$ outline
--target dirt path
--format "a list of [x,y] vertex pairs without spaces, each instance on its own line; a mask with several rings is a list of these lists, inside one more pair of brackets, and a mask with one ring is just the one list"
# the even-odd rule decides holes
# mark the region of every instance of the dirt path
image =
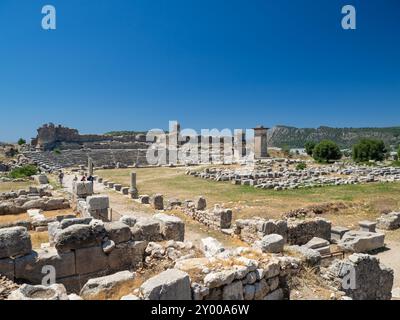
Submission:
[[[145,205],[131,199],[127,196],[108,188],[105,188],[103,184],[95,182],[94,185],[94,194],[104,194],[109,196],[110,204],[110,208],[112,208],[112,220],[114,221],[118,220],[123,215],[131,215],[149,218],[158,212],[151,208],[150,205]],[[211,237],[217,238],[220,241],[227,247],[231,247],[234,243],[234,239],[217,231],[211,230],[199,223],[181,214],[176,214],[185,221],[185,240],[192,241],[195,245],[199,245],[201,238]],[[64,189],[62,190],[72,194],[72,186],[74,175],[66,175],[64,178]],[[168,210],[165,214],[171,214]]]

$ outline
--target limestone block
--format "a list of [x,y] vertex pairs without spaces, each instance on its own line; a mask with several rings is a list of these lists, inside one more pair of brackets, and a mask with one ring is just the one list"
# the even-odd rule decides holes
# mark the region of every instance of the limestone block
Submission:
[[108,223],[104,223],[104,226],[107,233],[108,238],[113,241],[117,244],[131,240],[132,236],[131,230],[130,230],[129,226],[121,222],[110,222]]
[[49,181],[46,175],[44,174],[41,174],[34,176],[34,179],[36,183],[41,184],[48,184],[49,182]]
[[160,232],[160,221],[158,220],[153,219],[149,218],[140,218],[142,219],[138,219],[137,223],[135,225],[131,230],[133,236],[133,240],[140,241],[144,240],[149,241],[159,241],[163,238]]
[[85,274],[107,270],[108,266],[108,257],[103,251],[101,246],[95,246],[91,247],[85,248],[75,250],[76,262],[76,274]]
[[201,197],[196,198],[194,203],[196,211],[197,210],[198,210],[202,211],[206,209],[207,204],[206,200],[203,196],[199,196]]
[[279,253],[283,251],[284,243],[284,239],[281,235],[275,234],[270,234],[263,237],[262,240],[254,242],[254,247],[261,249],[263,253]]
[[122,187],[121,189],[121,193],[124,195],[128,195],[129,193],[129,187]]
[[26,228],[22,227],[12,227],[10,228],[6,228],[0,229],[0,259],[4,258],[20,256],[25,255],[31,253],[32,247],[30,236]]
[[85,284],[80,293],[81,297],[86,300],[102,300],[114,298],[116,296],[126,295],[130,293],[134,284],[135,273],[128,271],[123,271],[110,275],[91,279]]
[[359,253],[363,253],[379,249],[384,247],[384,243],[385,235],[380,233],[375,233],[363,231],[350,231],[345,234],[340,242],[338,242],[338,246],[343,249],[347,251]]
[[222,294],[223,301],[224,300],[244,300],[243,291],[243,285],[241,281],[235,281],[223,287]]
[[204,279],[204,283],[207,287],[212,288],[220,287],[227,284],[231,283],[234,280],[235,276],[235,270],[222,270],[224,271],[213,272],[206,275]]
[[365,220],[359,222],[360,230],[362,231],[371,232],[375,232],[376,230],[376,228],[377,222],[373,221],[369,221]]
[[272,292],[265,296],[263,300],[283,300],[284,298],[284,294],[282,289],[281,288]]
[[100,232],[95,232],[90,225],[86,225],[76,224],[78,225],[73,225],[66,228],[57,232],[54,240],[56,249],[60,252],[65,252],[70,250],[75,249],[94,246],[101,244],[102,239],[104,235]]
[[89,210],[100,210],[109,208],[109,197],[107,196],[101,195],[97,195],[95,196],[91,196],[87,197],[86,202]]
[[147,241],[129,241],[123,243],[117,244],[108,256],[108,264],[110,269],[116,271],[124,270],[132,268],[137,266],[144,261],[144,255],[147,245]]
[[56,274],[55,275],[57,279],[64,277],[75,275],[75,254],[72,252],[58,253],[56,249],[52,247],[45,249],[39,249],[36,251],[32,251],[31,254],[15,259],[15,275],[16,279],[31,282],[29,283],[40,284],[46,273],[42,273],[42,268],[47,265],[54,266]]
[[0,259],[0,275],[2,275],[13,281],[14,281],[15,272],[14,265],[14,260],[12,259],[7,258],[3,259]]
[[120,190],[121,192],[122,186],[121,184],[114,184],[114,189],[119,192]]
[[341,240],[343,236],[346,232],[350,231],[351,230],[345,227],[336,226],[332,226],[331,231],[331,241],[332,243],[336,243]]
[[73,192],[77,197],[81,197],[86,198],[87,196],[91,196],[93,193],[93,183],[91,182],[86,181],[82,182],[74,182],[73,185]]
[[174,269],[169,269],[156,276],[144,282],[140,288],[140,290],[144,298],[150,300],[191,300],[191,290],[190,279],[188,274],[182,271]]
[[164,214],[157,214],[153,216],[153,218],[160,221],[160,231],[163,236],[164,240],[184,241],[185,231],[185,225],[181,219],[180,218]]
[[93,218],[89,217],[84,217],[86,218],[71,218],[65,219],[60,222],[59,227],[61,229],[65,229],[72,225],[82,224],[85,225],[89,225]]
[[153,208],[156,210],[162,210],[164,209],[163,196],[164,195],[159,194],[155,194],[151,199]]

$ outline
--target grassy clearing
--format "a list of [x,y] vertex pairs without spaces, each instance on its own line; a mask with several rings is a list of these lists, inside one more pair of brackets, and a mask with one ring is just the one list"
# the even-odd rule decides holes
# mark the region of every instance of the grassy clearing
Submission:
[[[339,222],[344,218],[350,218],[350,224],[360,219],[375,218],[385,211],[400,208],[400,183],[374,184],[339,186],[281,191],[255,189],[249,186],[236,186],[226,182],[217,182],[205,180],[185,175],[185,168],[138,168],[133,170],[137,173],[137,182],[140,194],[148,194],[163,193],[166,199],[175,197],[181,200],[192,199],[197,196],[202,195],[206,197],[209,206],[216,204],[222,204],[233,209],[236,219],[258,216],[270,218],[276,218],[288,211],[310,205],[340,201],[352,205],[350,209],[331,215],[325,215],[334,222]],[[128,186],[130,181],[129,174],[133,169],[116,169],[112,170],[100,170],[95,173],[108,180]]]

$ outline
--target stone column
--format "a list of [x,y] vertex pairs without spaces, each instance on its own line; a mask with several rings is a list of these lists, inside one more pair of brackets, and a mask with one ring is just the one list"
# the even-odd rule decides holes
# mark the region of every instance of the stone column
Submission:
[[88,158],[88,176],[93,176],[93,163],[91,158]]
[[129,193],[132,199],[137,199],[138,197],[138,191],[136,185],[136,172],[131,172],[130,175],[131,184],[130,186]]

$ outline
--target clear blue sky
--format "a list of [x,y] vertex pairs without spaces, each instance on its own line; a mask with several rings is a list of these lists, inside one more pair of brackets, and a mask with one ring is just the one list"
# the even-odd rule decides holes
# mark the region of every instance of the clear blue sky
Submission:
[[[27,138],[35,136],[37,127],[46,122],[59,123],[79,129],[83,133],[101,133],[111,130],[143,130],[153,128],[167,128],[169,120],[179,120],[184,128],[250,128],[258,124],[270,126],[281,124],[303,127],[330,126],[390,126],[400,125],[400,1],[396,0],[273,0],[85,0],[0,0],[0,141],[15,140],[21,136]],[[357,10],[357,31],[344,31],[341,27],[341,7],[346,4],[354,4]],[[57,31],[41,30],[41,7],[51,3],[57,8]]]

